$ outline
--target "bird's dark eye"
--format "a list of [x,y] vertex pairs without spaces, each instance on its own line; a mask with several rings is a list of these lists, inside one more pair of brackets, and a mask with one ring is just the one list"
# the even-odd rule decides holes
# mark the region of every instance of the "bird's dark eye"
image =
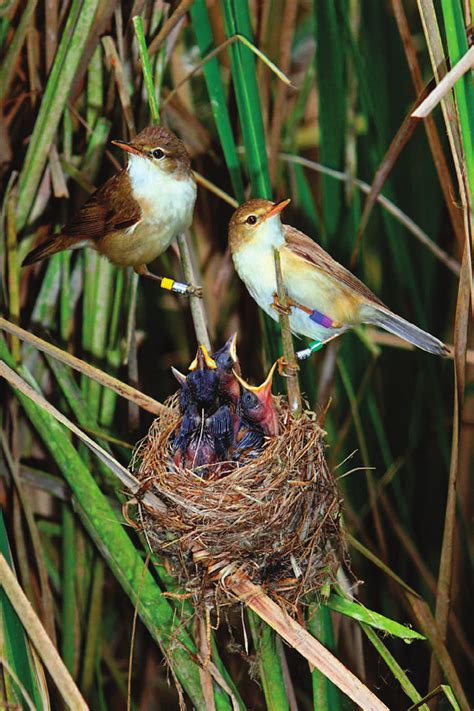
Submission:
[[157,148],[152,151],[152,155],[155,159],[159,159],[163,158],[165,154],[163,150],[161,148]]
[[249,215],[246,220],[246,223],[253,225],[257,222],[257,217],[254,215]]

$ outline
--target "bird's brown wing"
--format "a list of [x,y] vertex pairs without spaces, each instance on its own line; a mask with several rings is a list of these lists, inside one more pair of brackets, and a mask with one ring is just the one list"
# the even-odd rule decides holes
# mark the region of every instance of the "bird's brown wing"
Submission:
[[141,218],[141,210],[139,205],[132,197],[129,177],[126,170],[122,170],[111,178],[103,185],[93,193],[71,221],[63,228],[61,235],[75,241],[79,239],[84,240],[97,241],[110,232],[132,226]]
[[370,289],[345,268],[337,262],[324,250],[314,241],[302,232],[295,228],[289,225],[283,225],[285,239],[288,246],[293,252],[323,272],[332,275],[340,283],[359,294],[363,299],[383,306],[383,303],[373,293]]

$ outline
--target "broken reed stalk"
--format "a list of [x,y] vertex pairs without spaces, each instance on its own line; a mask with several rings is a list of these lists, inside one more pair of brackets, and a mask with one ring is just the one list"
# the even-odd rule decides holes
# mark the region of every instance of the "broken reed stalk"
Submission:
[[[285,375],[287,379],[287,395],[291,413],[295,417],[299,417],[301,413],[302,407],[301,393],[299,388],[298,373],[299,367],[297,363],[294,349],[289,319],[289,314],[283,312],[279,314],[279,319],[281,330],[283,349],[283,355],[286,362],[285,371]],[[281,265],[281,257],[278,249],[274,249],[274,255],[278,301],[284,309],[287,305],[287,297],[284,286]]]
[[355,703],[366,711],[380,711],[387,710],[387,706],[382,702],[326,648],[274,601],[265,594],[260,586],[254,584],[247,577],[236,575],[230,577],[226,582],[227,589],[268,624],[291,646],[296,649],[312,664],[318,669]]

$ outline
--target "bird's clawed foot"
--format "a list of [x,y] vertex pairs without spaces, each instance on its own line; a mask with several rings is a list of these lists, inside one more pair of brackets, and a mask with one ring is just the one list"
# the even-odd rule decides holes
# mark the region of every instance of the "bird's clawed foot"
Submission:
[[278,372],[280,376],[285,377],[294,377],[299,370],[299,367],[296,362],[291,364],[283,355],[277,361]]
[[193,285],[188,283],[187,288],[187,294],[190,295],[200,298],[203,298],[203,288],[200,286]]
[[286,301],[288,302],[284,306],[280,301],[277,294],[273,292],[273,301],[271,307],[280,315],[290,315],[292,307],[296,305],[294,301],[288,297],[287,297]]

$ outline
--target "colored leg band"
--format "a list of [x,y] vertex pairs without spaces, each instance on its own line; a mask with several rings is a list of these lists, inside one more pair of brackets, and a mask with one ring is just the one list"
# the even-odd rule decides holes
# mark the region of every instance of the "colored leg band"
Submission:
[[181,283],[175,281],[173,284],[172,291],[179,294],[184,295],[188,293],[188,284]]
[[168,290],[173,290],[174,280],[169,278],[163,277],[161,281],[161,288]]
[[307,348],[296,352],[296,355],[299,360],[303,360],[308,358],[315,352],[321,349],[324,344],[319,341],[312,341]]
[[188,285],[180,282],[175,281],[171,278],[163,277],[161,281],[161,288],[171,291],[174,293],[182,294],[187,294],[188,290]]
[[329,328],[333,328],[334,323],[332,319],[321,312],[317,311],[318,310],[313,310],[309,315],[310,320],[311,320],[317,324],[329,329]]

